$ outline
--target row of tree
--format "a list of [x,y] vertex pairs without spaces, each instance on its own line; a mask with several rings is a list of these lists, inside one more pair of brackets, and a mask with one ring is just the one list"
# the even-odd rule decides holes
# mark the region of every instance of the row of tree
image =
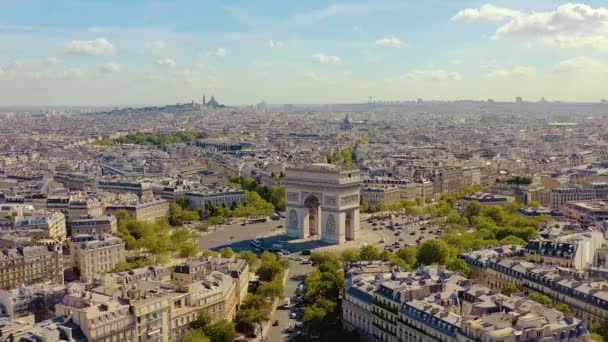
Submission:
[[246,259],[250,266],[260,264],[254,268],[261,283],[254,293],[249,293],[244,300],[235,320],[238,331],[251,336],[262,329],[262,324],[269,321],[272,310],[272,305],[276,299],[282,297],[284,291],[283,284],[283,280],[284,274],[289,265],[287,260],[277,258],[275,254],[268,252],[264,252],[261,256],[261,263],[253,253],[249,252],[240,252],[236,257]]
[[159,148],[163,148],[170,144],[181,143],[191,143],[204,137],[202,133],[191,131],[181,131],[179,132],[174,132],[166,134],[162,134],[142,132],[133,133],[125,136],[114,139],[107,139],[96,141],[94,145],[105,145],[126,144],[147,145],[151,145]]
[[349,332],[342,329],[340,317],[342,311],[341,304],[345,279],[342,263],[335,255],[328,253],[314,253],[310,259],[318,267],[306,277],[304,299],[305,303],[303,311],[304,315],[303,323],[311,335],[316,335],[321,336],[321,341],[360,341],[358,334]]
[[254,178],[250,177],[244,178],[244,179],[239,176],[235,176],[230,179],[230,183],[247,191],[255,192],[264,200],[271,203],[277,210],[284,211],[286,205],[285,190],[286,190],[284,186],[276,186],[269,188],[265,185],[257,182]]
[[[171,226],[166,218],[161,219],[154,223],[134,220],[130,216],[126,210],[118,210],[115,214],[118,220],[118,236],[124,240],[126,245],[127,250],[145,249],[149,253],[155,256],[166,258],[170,252],[177,252],[180,257],[188,257],[197,255],[198,251],[197,246],[195,243],[196,235],[187,229],[181,228],[176,229]],[[126,267],[121,264],[120,267]]]

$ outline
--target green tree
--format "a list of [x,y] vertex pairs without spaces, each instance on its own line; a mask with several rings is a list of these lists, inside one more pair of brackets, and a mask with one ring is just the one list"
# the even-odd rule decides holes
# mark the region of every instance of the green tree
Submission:
[[320,331],[324,325],[324,322],[326,318],[327,313],[325,309],[317,306],[318,305],[314,304],[313,305],[304,309],[304,315],[303,322],[306,327],[313,331]]
[[529,207],[536,208],[540,207],[543,205],[539,202],[535,201],[529,201],[527,206]]
[[204,331],[207,327],[213,320],[212,316],[204,309],[202,309],[198,311],[196,319],[190,323],[189,328]]
[[520,290],[514,282],[506,282],[502,288],[501,293],[507,296],[509,296],[520,291]]
[[198,254],[198,249],[197,245],[191,242],[186,242],[179,247],[179,255],[181,258],[185,258],[194,257]]
[[275,186],[270,189],[270,196],[271,202],[275,208],[279,210],[284,211],[286,207],[286,190],[285,186]]
[[433,239],[424,241],[418,248],[418,252],[416,254],[416,259],[418,263],[422,265],[441,264],[445,264],[449,260],[450,256],[450,248],[446,242],[442,240]]
[[453,258],[453,259],[447,262],[445,267],[449,270],[455,271],[459,272],[463,276],[468,278],[470,276],[471,270],[467,263],[464,260],[456,258]]
[[351,261],[356,260],[359,258],[359,254],[356,250],[352,249],[346,249],[342,252],[341,257],[342,261],[346,263],[350,262]]
[[416,256],[417,252],[416,248],[410,247],[402,247],[397,251],[396,255],[406,263],[411,266],[414,266],[416,263]]
[[278,298],[283,296],[284,290],[282,279],[277,277],[271,281],[267,282],[262,282],[258,289],[256,293],[268,298]]
[[369,204],[367,202],[363,202],[360,206],[360,211],[363,212],[368,212],[370,208],[369,209]]
[[502,245],[509,244],[513,244],[525,246],[526,244],[526,242],[522,239],[518,237],[511,235],[508,236],[500,240],[500,244]]
[[474,216],[479,216],[482,210],[482,205],[477,201],[471,201],[465,208],[464,212],[466,217],[471,221]]
[[565,314],[567,314],[571,312],[570,308],[567,304],[561,303],[559,303],[555,305],[555,309]]
[[255,191],[256,185],[257,187],[257,183],[254,178],[249,177],[247,178],[245,178],[242,182],[242,186],[243,190],[250,191]]
[[378,249],[373,245],[368,245],[363,247],[362,247],[359,254],[361,260],[379,260],[380,258],[380,253]]
[[236,258],[239,259],[244,259],[247,263],[252,271],[256,270],[260,263],[260,261],[256,254],[250,251],[242,251],[238,253],[236,253]]
[[211,342],[211,340],[200,330],[188,330],[182,337],[180,340],[182,342]]
[[207,250],[203,251],[202,251],[201,255],[204,257],[208,258],[211,257],[217,257],[218,255],[218,253],[213,251]]
[[546,295],[535,292],[533,292],[528,295],[528,298],[541,304],[546,305],[552,305],[552,301],[550,297],[546,296]]
[[424,241],[419,247],[417,253],[417,260],[418,264],[427,265],[436,264],[445,264],[449,260],[450,254],[450,248],[445,241],[436,239]]
[[225,247],[220,250],[220,254],[222,258],[229,258],[233,256],[234,254],[234,252],[231,247]]
[[213,342],[232,342],[236,334],[235,325],[233,322],[226,320],[220,320],[206,327],[204,331],[209,338]]
[[190,201],[188,198],[181,196],[183,197],[179,197],[176,201],[176,205],[177,203],[180,207],[185,209],[186,208],[190,205]]
[[234,176],[230,178],[229,182],[234,185],[241,186],[242,178],[239,176]]

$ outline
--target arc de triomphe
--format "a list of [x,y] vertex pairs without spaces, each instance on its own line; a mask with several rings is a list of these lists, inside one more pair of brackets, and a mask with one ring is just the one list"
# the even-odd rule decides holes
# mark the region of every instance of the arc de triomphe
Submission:
[[324,242],[339,244],[349,240],[355,240],[359,227],[359,221],[361,177],[359,170],[347,170],[335,165],[327,164],[312,164],[311,166],[287,168],[284,181],[286,188],[286,227],[288,236],[295,238],[306,238],[317,235]]

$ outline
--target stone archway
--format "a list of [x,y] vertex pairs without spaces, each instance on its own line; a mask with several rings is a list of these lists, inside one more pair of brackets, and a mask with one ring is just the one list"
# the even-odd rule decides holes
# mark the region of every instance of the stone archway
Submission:
[[308,210],[306,219],[308,220],[309,234],[311,236],[320,234],[319,229],[320,225],[321,213],[320,205],[321,206],[320,200],[314,195],[309,195],[304,201],[304,207]]

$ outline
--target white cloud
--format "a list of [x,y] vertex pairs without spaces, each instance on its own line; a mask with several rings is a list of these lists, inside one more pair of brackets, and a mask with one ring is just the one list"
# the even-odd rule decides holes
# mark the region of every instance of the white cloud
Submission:
[[322,81],[322,78],[317,74],[315,72],[309,71],[310,72],[305,72],[303,75],[306,80],[315,81]]
[[164,59],[160,59],[156,61],[156,64],[162,67],[171,68],[175,67],[176,66],[176,62],[172,59],[170,58],[166,58]]
[[448,71],[441,69],[418,69],[405,75],[404,74],[404,78],[414,81],[428,81],[435,82],[439,83],[449,81],[460,81],[463,79],[463,75],[461,73]]
[[59,63],[59,59],[55,57],[49,57],[45,59],[45,62],[50,65],[54,65]]
[[608,73],[608,63],[604,62],[594,59],[586,57],[581,56],[561,61],[554,66],[553,69],[554,72],[563,73],[579,73],[583,72],[590,73]]
[[554,10],[542,12],[526,12],[505,8],[500,8],[490,5],[485,5],[478,9],[464,9],[451,19],[469,22],[473,21],[506,20],[507,22],[497,27],[493,38],[498,39],[511,36],[525,36],[537,38],[539,42],[545,45],[561,48],[592,48],[598,50],[608,51],[608,8],[604,7],[595,8],[583,3],[568,3],[558,7]]
[[27,71],[29,72],[25,72],[23,76],[24,76],[25,79],[35,81],[47,80],[51,77],[46,73],[37,71]]
[[150,45],[151,48],[157,50],[161,50],[165,48],[166,46],[164,42],[160,40],[158,40],[151,42]]
[[117,51],[116,47],[106,38],[101,38],[90,40],[75,40],[65,44],[66,53],[70,54],[85,55],[99,55],[112,54]]
[[23,68],[24,65],[23,62],[19,61],[20,60],[16,60],[14,61],[9,63],[2,66],[1,66],[5,73],[6,72],[14,72],[19,70]]
[[511,69],[496,69],[492,70],[485,75],[486,78],[509,78],[513,77],[522,78],[532,77],[536,75],[536,71],[535,68],[527,66],[517,66]]
[[514,10],[506,8],[497,7],[493,5],[489,4],[483,4],[479,9],[475,8],[467,8],[460,11],[454,16],[450,20],[459,21],[469,22],[480,21],[498,21],[513,18],[519,16],[521,12]]
[[210,56],[216,57],[220,57],[220,58],[224,57],[227,53],[227,51],[223,48],[219,48],[212,52],[209,52],[205,55],[208,57],[212,57]]
[[393,38],[385,38],[379,39],[375,41],[375,45],[389,47],[399,48],[403,48],[408,46],[408,44],[395,37],[391,37]]
[[273,49],[278,49],[283,47],[284,46],[283,42],[280,41],[276,41],[270,40],[266,42],[265,41],[264,46]]
[[66,80],[77,80],[86,77],[86,75],[84,72],[77,68],[70,68],[66,70],[59,76],[59,79]]
[[108,62],[100,67],[99,70],[102,73],[110,74],[112,73],[116,73],[120,71],[120,65],[114,62]]
[[353,28],[352,26],[352,31],[355,32],[362,32],[362,28],[361,28],[358,26],[354,26]]
[[313,60],[317,61],[321,63],[334,63],[339,64],[343,61],[340,57],[333,55],[327,55],[323,53],[316,53],[311,56]]

